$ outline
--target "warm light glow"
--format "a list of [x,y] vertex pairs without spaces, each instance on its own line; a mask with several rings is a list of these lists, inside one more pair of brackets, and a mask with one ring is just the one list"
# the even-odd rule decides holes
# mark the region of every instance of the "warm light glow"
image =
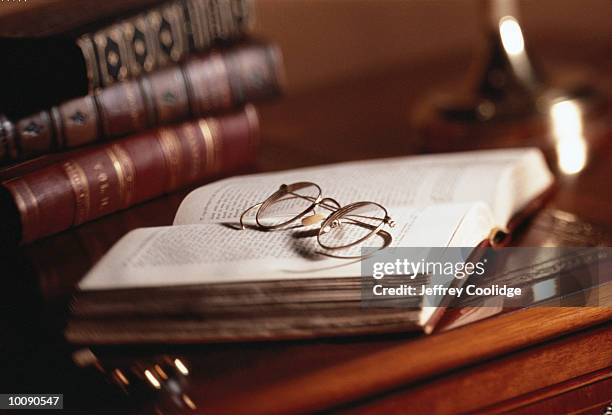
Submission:
[[155,389],[160,389],[161,387],[161,385],[157,378],[155,377],[151,371],[147,370],[145,370],[144,374],[147,379]]
[[192,410],[194,410],[198,408],[188,395],[184,394],[183,393],[182,398],[183,402]]
[[167,380],[168,378],[167,374],[165,372],[160,366],[156,364],[154,367],[154,368],[157,373],[163,380]]
[[125,385],[129,385],[129,381],[124,374],[120,369],[115,369],[114,372],[116,377]]
[[521,28],[517,20],[514,17],[506,16],[501,18],[499,24],[499,30],[502,43],[504,48],[508,54],[514,56],[523,54],[525,50],[525,46],[524,39]]
[[93,352],[89,349],[79,349],[73,353],[72,357],[74,362],[80,367],[86,367],[94,364],[97,368],[101,369],[101,366],[97,358]]
[[583,170],[587,161],[587,150],[586,141],[583,135],[583,125],[581,108],[572,100],[564,100],[552,104],[550,110],[551,124],[553,136],[556,142],[556,148],[558,160],[558,166],[560,171],[568,175],[575,174]]
[[187,368],[180,359],[176,358],[174,361],[174,363],[176,367],[183,375],[187,375],[189,374],[189,370]]
[[518,78],[522,82],[528,86],[535,87],[538,83],[527,55],[525,47],[525,42],[520,24],[515,17],[507,15],[499,19],[499,34],[503,48],[506,53],[510,65],[514,73]]
[[586,146],[584,141],[575,140],[577,141],[563,141],[557,144],[558,161],[560,170],[564,173],[568,175],[576,174],[583,170],[586,164]]
[[581,136],[583,130],[582,121],[582,114],[579,106],[571,100],[563,100],[552,104],[550,111],[553,123],[553,133],[557,136],[566,136],[580,134]]

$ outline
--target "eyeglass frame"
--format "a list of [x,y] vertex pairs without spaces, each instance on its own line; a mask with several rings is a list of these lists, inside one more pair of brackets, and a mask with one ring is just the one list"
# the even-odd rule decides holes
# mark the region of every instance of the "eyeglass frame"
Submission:
[[[395,226],[395,221],[390,217],[386,208],[379,203],[368,201],[354,202],[342,207],[335,199],[327,197],[323,198],[321,187],[315,183],[311,182],[296,182],[289,184],[281,184],[278,190],[273,193],[263,201],[255,204],[246,209],[240,216],[240,230],[246,229],[244,222],[244,218],[248,212],[256,208],[258,209],[255,217],[255,222],[260,229],[266,231],[272,231],[281,229],[294,222],[301,219],[304,221],[304,217],[310,212],[320,206],[331,211],[330,215],[322,220],[317,236],[317,241],[319,245],[325,249],[333,251],[334,250],[346,249],[359,244],[376,235],[382,232],[388,237],[388,241],[381,249],[388,247],[393,237],[387,232],[382,230],[383,226],[387,225],[392,228]],[[339,219],[343,218],[346,213],[362,206],[371,205],[379,207],[384,213],[384,217],[376,227],[369,233],[363,237],[349,244],[336,247],[331,247],[322,243],[320,238],[325,229],[330,229],[336,227]],[[260,212],[279,200],[283,196],[289,194],[312,202],[310,206],[292,218],[279,224],[273,225],[265,225],[260,222],[259,217]],[[300,189],[307,186],[314,186],[318,191],[317,197],[311,200],[311,197],[298,194],[292,191],[297,188]],[[367,227],[371,227],[372,225],[350,218],[348,220]],[[326,202],[330,202],[337,206],[329,206]],[[357,257],[343,257],[346,258],[358,258],[363,256]]]

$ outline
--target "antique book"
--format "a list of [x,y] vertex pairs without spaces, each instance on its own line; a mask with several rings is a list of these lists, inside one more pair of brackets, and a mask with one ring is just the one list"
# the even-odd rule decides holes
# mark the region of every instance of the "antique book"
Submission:
[[235,226],[242,212],[254,203],[262,201],[282,184],[305,181],[317,183],[323,190],[323,196],[336,198],[341,204],[363,200],[375,201],[385,206],[396,222],[391,247],[476,247],[489,243],[495,245],[502,243],[521,220],[540,206],[555,181],[538,149],[513,149],[407,157],[346,163],[279,172],[234,177],[203,186],[191,192],[180,205],[172,226],[137,229],[124,236],[80,282],[66,333],[68,340],[79,343],[187,342],[273,339],[418,330],[430,332],[439,318],[441,307],[415,302],[412,307],[386,308],[364,308],[361,299],[361,261],[333,258],[317,253],[316,238],[306,236],[309,230],[268,232],[250,228],[238,231]]
[[84,95],[99,88],[123,81],[181,61],[192,53],[209,49],[217,43],[240,39],[252,24],[253,18],[250,2],[246,0],[176,0],[167,2],[134,16],[124,18],[113,24],[82,35],[78,39],[68,36],[22,39],[5,38],[0,40],[0,46],[3,56],[0,72],[4,92],[0,98],[0,112],[21,116],[71,98]]
[[24,118],[14,123],[0,115],[0,165],[23,161],[44,154],[87,145],[109,138],[126,135],[159,125],[168,124],[194,117],[201,117],[240,107],[246,103],[272,97],[280,94],[282,78],[282,64],[279,49],[274,46],[251,43],[219,53],[195,56],[178,66],[171,66],[135,80],[116,84],[85,96],[68,101],[60,105]]
[[259,131],[256,110],[250,104],[242,111],[222,116],[197,119],[178,125],[150,130],[74,154],[55,164],[3,183],[0,198],[2,214],[0,242],[6,244],[18,242],[25,243],[44,237],[191,184],[237,172],[251,165],[255,155]]

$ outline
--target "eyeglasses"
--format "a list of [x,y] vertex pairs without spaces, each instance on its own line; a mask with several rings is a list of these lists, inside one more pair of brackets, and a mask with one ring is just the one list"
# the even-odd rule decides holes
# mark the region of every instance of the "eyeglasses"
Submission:
[[[285,229],[295,226],[308,226],[321,223],[317,233],[317,242],[326,252],[321,253],[330,256],[344,258],[362,258],[364,254],[354,255],[340,255],[335,253],[341,250],[354,250],[363,246],[366,241],[370,242],[374,236],[380,237],[379,245],[374,248],[383,249],[391,243],[392,236],[381,228],[386,225],[394,228],[395,223],[388,214],[387,210],[378,203],[366,201],[352,203],[342,207],[335,199],[327,197],[323,198],[321,189],[317,184],[310,182],[298,182],[289,185],[284,184],[275,192],[262,202],[257,203],[244,211],[240,217],[241,230],[246,228],[245,219],[248,213],[256,209],[255,218],[256,228],[266,231],[271,231]],[[316,212],[318,208],[326,210],[325,214]]]

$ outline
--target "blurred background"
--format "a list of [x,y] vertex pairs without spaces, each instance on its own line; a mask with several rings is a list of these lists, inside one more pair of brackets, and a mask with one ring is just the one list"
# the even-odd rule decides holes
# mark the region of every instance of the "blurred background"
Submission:
[[[467,70],[470,56],[475,52],[474,46],[482,39],[482,31],[479,21],[483,1],[477,0],[254,0],[257,17],[254,33],[267,39],[272,39],[281,45],[285,57],[289,94],[340,81],[383,72],[394,66],[423,65],[434,64],[442,57],[455,57],[463,64],[452,70]],[[563,57],[564,62],[580,64],[582,55],[596,51],[612,57],[612,27],[609,20],[612,6],[609,0],[524,0],[518,2],[520,21],[530,48],[537,53],[544,50],[549,55]],[[161,2],[157,0],[119,0],[67,2],[63,0],[36,0],[25,2],[3,2],[0,8],[0,35],[32,35],[41,36],[78,28],[106,16],[111,21],[113,16]],[[463,76],[463,73],[449,73],[449,76]]]
[[[609,187],[612,147],[610,110],[592,113],[600,117],[583,124],[583,115],[590,107],[569,99],[552,102],[549,112],[543,111],[537,123],[522,116],[499,122],[454,120],[438,123],[425,118],[420,125],[415,116],[434,94],[475,86],[465,80],[484,74],[482,58],[486,55],[486,7],[511,3],[506,0],[253,0],[256,18],[252,34],[280,45],[284,57],[287,80],[285,99],[260,104],[262,139],[256,167],[263,171],[428,151],[536,145],[543,148],[562,188],[544,219],[537,219],[525,244],[553,244],[557,237],[579,242],[575,244],[599,243],[601,228],[577,219],[581,218],[592,223],[610,225],[610,196],[600,190]],[[126,232],[136,227],[169,225],[185,192],[168,195],[31,245],[23,256],[17,257],[20,278],[14,278],[16,296],[8,289],[16,310],[23,310],[5,337],[15,336],[13,349],[20,352],[16,371],[25,383],[36,378],[19,366],[29,365],[37,370],[40,362],[50,362],[47,381],[55,382],[55,372],[66,373],[66,380],[78,379],[81,374],[71,367],[70,355],[64,347],[62,331],[65,303],[75,284],[104,252]],[[532,62],[548,76],[576,71],[599,91],[609,96],[612,70],[612,2],[608,0],[520,0],[517,15]],[[58,34],[78,35],[100,28],[126,15],[164,2],[160,0],[0,0],[0,37],[42,37]],[[274,348],[243,348],[239,346],[205,349],[202,374],[214,385],[201,387],[211,396],[224,387],[223,379],[253,380],[254,388],[260,379],[243,375],[249,363],[268,372],[268,356],[279,357]],[[276,360],[277,370],[287,362],[287,372],[294,376],[295,356],[301,356],[303,370],[313,370],[326,362],[352,358],[349,350],[341,342],[328,349],[300,345],[284,353],[285,360]],[[82,399],[105,396],[92,389]],[[368,355],[370,344],[353,351]],[[31,292],[38,293],[34,307]],[[46,350],[49,343],[57,345],[54,350]],[[222,366],[225,355],[231,367]]]
[[[257,24],[256,33],[277,41],[283,49],[289,82],[288,91],[292,93],[317,86],[387,70],[392,66],[425,65],[438,61],[442,57],[454,57],[466,63],[463,69],[468,70],[469,58],[483,37],[480,21],[482,1],[469,0],[256,0]],[[612,29],[609,18],[612,6],[609,0],[574,1],[570,0],[527,0],[518,2],[520,21],[529,46],[536,54],[554,44],[554,50],[545,50],[546,54],[563,57],[569,66],[571,56],[579,66],[581,53],[589,53],[588,48],[598,48],[612,58]],[[462,77],[465,73],[449,73],[449,77]]]

